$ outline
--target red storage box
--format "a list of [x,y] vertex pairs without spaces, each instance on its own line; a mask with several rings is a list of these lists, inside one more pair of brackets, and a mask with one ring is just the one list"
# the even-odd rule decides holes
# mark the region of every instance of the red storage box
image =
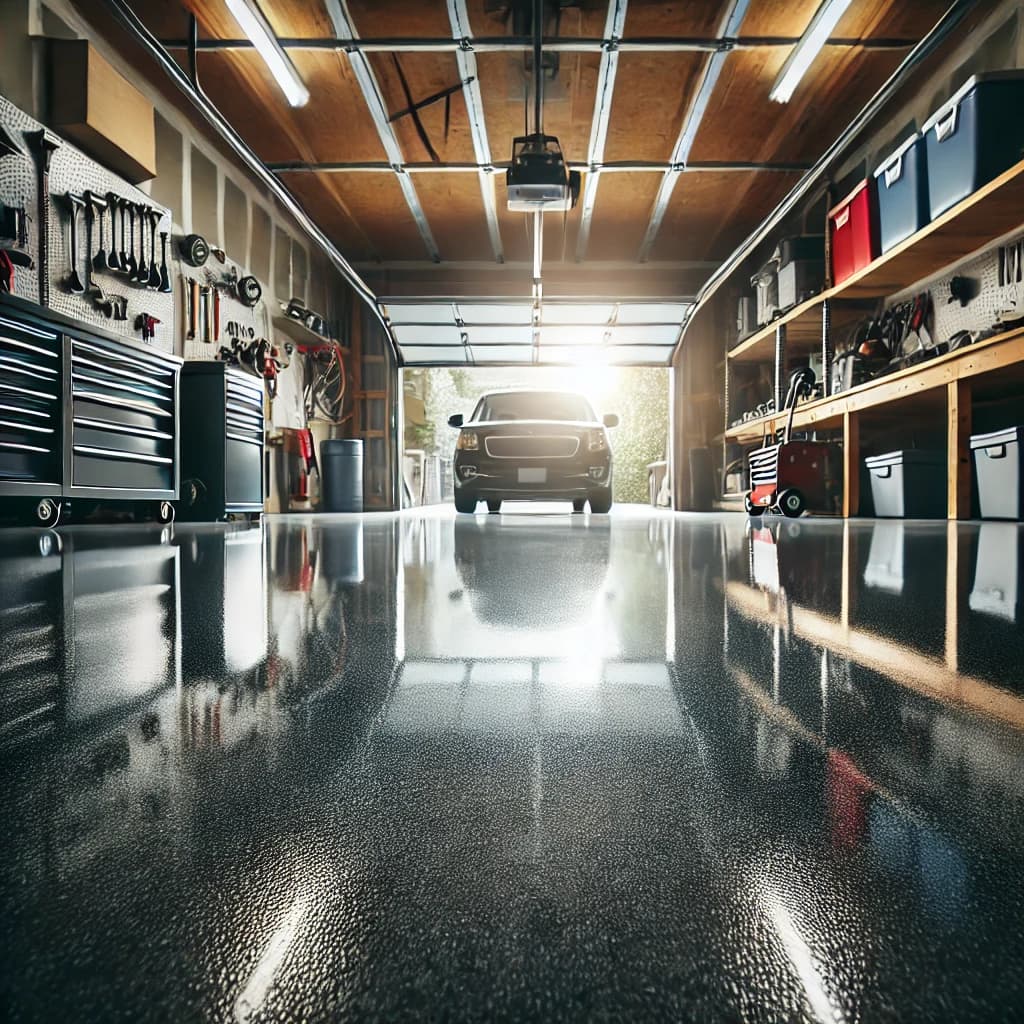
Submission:
[[829,212],[829,222],[832,235],[831,251],[832,283],[838,284],[873,261],[880,254],[877,209],[877,198],[873,179],[865,179],[842,201]]

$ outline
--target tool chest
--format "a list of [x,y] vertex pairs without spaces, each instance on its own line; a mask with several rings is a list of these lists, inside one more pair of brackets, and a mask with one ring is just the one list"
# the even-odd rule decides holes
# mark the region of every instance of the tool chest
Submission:
[[181,395],[182,433],[182,483],[179,515],[185,520],[212,521],[231,516],[257,516],[263,512],[264,492],[264,385],[261,379],[219,361],[186,361],[182,372]]
[[938,518],[946,515],[946,458],[944,452],[909,449],[868,457],[864,460],[870,474],[872,496],[876,516],[903,518]]
[[1020,484],[1023,447],[1021,441],[1024,436],[1024,426],[1014,426],[1000,431],[972,436],[970,440],[977,480],[981,518],[1024,519],[1024,502]]
[[13,309],[16,300],[6,297],[0,308],[0,498],[22,498],[39,523],[55,526],[67,500],[145,502],[160,519],[174,515],[169,503],[178,496],[178,382],[180,358],[83,329],[55,314],[46,319]]
[[1019,161],[1024,153],[1024,120],[1021,116],[1021,107],[1024,102],[1024,70],[994,72],[972,76],[923,124],[922,131],[926,139],[930,210],[933,219]]
[[879,234],[880,253],[885,253],[930,222],[926,148],[923,137],[915,132],[897,148],[874,172],[878,202]]
[[829,211],[828,218],[832,236],[831,255],[832,284],[838,284],[869,264],[879,255],[878,234],[877,197],[873,179],[865,179],[859,183],[847,197]]

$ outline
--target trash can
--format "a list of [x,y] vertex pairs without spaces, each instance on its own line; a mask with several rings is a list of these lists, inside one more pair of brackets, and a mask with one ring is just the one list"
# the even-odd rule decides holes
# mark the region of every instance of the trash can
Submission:
[[363,512],[363,441],[359,439],[330,439],[322,441],[320,449],[321,499],[321,512]]

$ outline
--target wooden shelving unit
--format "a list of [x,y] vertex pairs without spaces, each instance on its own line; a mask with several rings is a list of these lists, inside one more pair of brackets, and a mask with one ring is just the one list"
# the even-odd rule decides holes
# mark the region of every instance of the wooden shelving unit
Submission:
[[[851,277],[801,304],[734,346],[727,354],[726,374],[734,363],[773,362],[777,327],[786,326],[786,356],[804,355],[822,344],[822,309],[828,299],[832,330],[864,315],[860,304],[905,290],[1002,237],[1019,224],[1024,210],[1024,164],[1023,160]],[[794,415],[794,429],[839,430],[844,450],[844,515],[855,515],[859,507],[860,422],[862,415],[910,399],[922,398],[943,409],[947,422],[948,471],[947,475],[948,517],[956,520],[970,516],[971,462],[969,447],[974,386],[990,382],[996,374],[1000,384],[1024,389],[1024,331],[1022,327],[834,395],[799,405]],[[722,443],[753,444],[784,426],[785,415],[778,413],[725,429]]]
[[[730,361],[764,361],[772,359],[776,329],[785,325],[790,352],[809,351],[821,343],[822,323],[821,310],[825,300],[862,300],[877,299],[902,290],[928,277],[1007,233],[1007,211],[1024,209],[1024,161],[1022,161],[838,285],[824,291],[793,308],[738,343],[727,354]],[[833,328],[860,318],[862,310],[833,301],[831,313]]]

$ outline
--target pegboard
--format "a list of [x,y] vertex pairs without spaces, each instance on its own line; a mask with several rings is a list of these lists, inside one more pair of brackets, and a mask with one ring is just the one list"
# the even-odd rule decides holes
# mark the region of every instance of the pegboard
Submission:
[[[250,308],[241,303],[228,287],[220,287],[221,307],[219,340],[204,341],[201,327],[195,339],[188,338],[187,311],[189,280],[197,280],[201,286],[216,287],[223,284],[225,273],[235,266],[239,275],[245,272],[229,259],[223,266],[212,255],[202,268],[193,268],[180,260],[177,242],[180,236],[175,235],[175,263],[180,293],[178,313],[181,318],[184,358],[207,360],[216,358],[222,346],[231,348],[231,340],[226,326],[233,322],[246,329],[244,341],[272,338],[270,316],[268,309],[266,294],[255,307]],[[253,334],[251,340],[247,335],[251,327]]]
[[[935,342],[943,342],[960,331],[981,331],[990,328],[1000,317],[1001,312],[1015,303],[1024,310],[1024,280],[999,287],[999,245],[994,247],[951,268],[942,274],[894,296],[885,304],[888,308],[927,288],[932,296],[934,315],[932,334]],[[977,291],[974,298],[964,307],[958,301],[948,302],[951,281],[956,275],[974,280]],[[1024,239],[1024,230],[1018,230],[1001,241],[1003,247]]]
[[[141,332],[134,327],[137,317],[144,312],[159,320],[151,346],[168,354],[174,351],[175,313],[180,283],[172,273],[172,293],[162,293],[130,282],[126,275],[105,269],[96,272],[91,261],[99,246],[98,225],[83,211],[79,211],[77,269],[87,290],[85,294],[74,294],[66,287],[71,268],[70,253],[71,211],[64,197],[68,191],[80,195],[89,190],[103,198],[110,193],[163,212],[156,232],[157,252],[160,253],[159,231],[171,231],[171,214],[154,203],[148,195],[103,167],[63,139],[52,157],[49,176],[50,214],[48,237],[50,308],[87,325],[94,325],[131,340],[142,341]],[[26,207],[30,219],[28,252],[39,264],[38,169],[35,151],[25,136],[44,127],[0,96],[0,122],[15,141],[23,145],[25,157],[0,157],[0,202]],[[97,287],[107,295],[127,298],[126,319],[121,321],[106,317],[94,304],[90,292]],[[39,303],[37,272],[18,268],[16,275],[17,294]],[[106,214],[105,247],[110,248],[110,213]],[[148,263],[150,258],[150,231],[145,232],[145,252]],[[120,249],[120,230],[116,245]]]

